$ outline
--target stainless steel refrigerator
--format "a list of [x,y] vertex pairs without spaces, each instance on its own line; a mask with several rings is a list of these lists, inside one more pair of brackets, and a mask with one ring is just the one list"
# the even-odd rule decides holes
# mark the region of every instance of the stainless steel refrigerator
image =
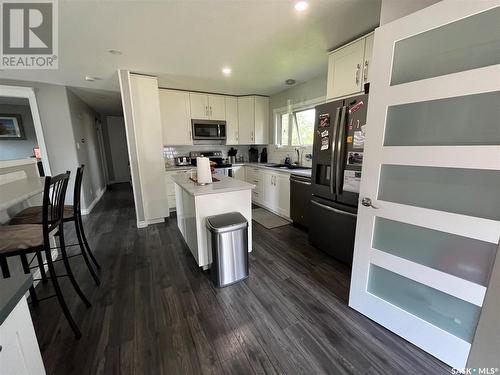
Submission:
[[316,107],[315,131],[313,148],[312,187],[311,210],[309,232],[309,240],[311,244],[347,264],[352,264],[360,180],[361,179],[368,99],[368,95],[361,95],[331,102]]

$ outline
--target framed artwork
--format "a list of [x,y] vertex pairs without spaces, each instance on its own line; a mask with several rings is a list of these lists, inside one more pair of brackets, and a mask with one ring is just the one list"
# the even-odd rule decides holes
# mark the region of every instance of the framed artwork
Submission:
[[11,140],[16,140],[14,139],[21,140],[25,138],[24,130],[22,126],[22,120],[21,115],[17,114],[0,114],[0,140],[6,139]]

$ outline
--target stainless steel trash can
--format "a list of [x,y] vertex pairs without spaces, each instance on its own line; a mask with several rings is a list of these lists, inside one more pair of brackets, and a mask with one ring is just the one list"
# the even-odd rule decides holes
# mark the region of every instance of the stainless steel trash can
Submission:
[[206,218],[206,224],[209,236],[208,242],[211,249],[212,259],[212,263],[210,269],[210,274],[214,284],[218,287],[224,287],[235,283],[248,277],[248,223],[244,216],[238,212],[232,212],[224,214],[212,216]]

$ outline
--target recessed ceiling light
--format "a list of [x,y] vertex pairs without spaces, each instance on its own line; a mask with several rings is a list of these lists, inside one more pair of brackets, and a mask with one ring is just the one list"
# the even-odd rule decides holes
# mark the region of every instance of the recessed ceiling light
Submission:
[[85,76],[85,80],[91,82],[99,80],[101,80],[101,78],[100,77],[90,76]]
[[228,67],[224,67],[223,69],[222,67],[222,73],[226,76],[232,75],[231,74],[232,71],[231,68]]
[[108,50],[109,53],[115,55],[121,55],[123,54],[122,51],[113,49]]
[[307,9],[308,7],[308,3],[305,1],[298,1],[295,5],[295,10],[299,11],[303,11]]
[[296,80],[292,79],[288,79],[285,81],[286,85],[294,85],[296,82]]

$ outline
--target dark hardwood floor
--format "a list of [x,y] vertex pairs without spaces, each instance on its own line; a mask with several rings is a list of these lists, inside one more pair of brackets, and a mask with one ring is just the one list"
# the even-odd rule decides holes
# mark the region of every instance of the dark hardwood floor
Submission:
[[[177,229],[175,219],[143,229],[136,229],[132,196],[129,186],[113,186],[84,222],[91,245],[103,267],[101,274],[102,285],[96,288],[80,257],[72,259],[77,279],[94,306],[87,310],[67,283],[63,280],[65,295],[84,336],[76,341],[55,300],[44,302],[31,312],[48,374],[292,374],[449,374],[447,366],[348,307],[347,303],[350,274],[348,268],[308,245],[306,233],[290,225],[269,230],[253,222],[254,250],[250,257],[250,277],[244,282],[222,289],[214,289],[207,275],[198,268]],[[51,292],[45,284],[37,288],[41,295]]]

